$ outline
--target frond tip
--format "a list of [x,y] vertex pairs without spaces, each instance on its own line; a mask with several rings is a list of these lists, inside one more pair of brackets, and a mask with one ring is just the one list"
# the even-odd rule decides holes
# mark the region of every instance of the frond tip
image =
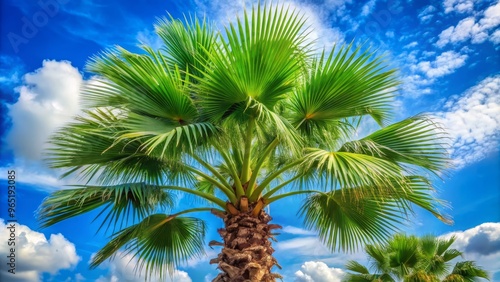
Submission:
[[173,274],[176,266],[190,258],[196,257],[204,254],[205,223],[200,219],[189,217],[174,217],[164,214],[153,214],[137,224],[126,228],[114,234],[113,238],[100,250],[96,254],[93,258],[90,267],[95,268],[109,258],[112,258],[121,248],[125,247],[125,254],[129,253],[138,258],[138,263],[134,271],[146,272],[146,280],[153,275],[157,275],[162,279],[166,274]]
[[107,222],[108,227],[112,225],[117,226],[117,224],[122,225],[129,220],[135,220],[146,217],[153,212],[155,208],[161,207],[166,208],[172,208],[174,201],[173,195],[166,192],[158,186],[141,183],[129,183],[127,184],[108,186],[83,186],[79,188],[56,191],[43,201],[38,211],[38,215],[42,227],[47,227],[69,218],[83,214],[102,207],[104,208],[96,217],[108,212],[100,227],[102,228]]

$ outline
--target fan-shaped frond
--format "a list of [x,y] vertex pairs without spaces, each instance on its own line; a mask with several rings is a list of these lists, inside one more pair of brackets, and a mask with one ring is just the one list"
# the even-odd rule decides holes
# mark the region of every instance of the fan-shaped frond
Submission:
[[114,234],[112,239],[100,250],[94,256],[90,265],[93,269],[109,258],[114,256],[119,249],[126,247],[126,253],[131,253],[133,256],[138,258],[138,264],[136,270],[142,271],[145,267],[146,277],[155,274],[164,277],[166,273],[173,275],[174,267],[190,258],[204,254],[204,246],[205,226],[204,222],[199,219],[190,217],[171,217],[165,214],[153,214],[143,220],[139,223],[126,228]]
[[347,262],[345,266],[348,270],[356,272],[362,274],[369,274],[369,270],[364,266],[357,262],[352,260],[351,260]]
[[[373,186],[373,191],[378,187],[385,187],[393,185],[394,179],[399,179],[403,176],[401,168],[393,163],[377,157],[361,154],[346,152],[337,152],[314,148],[307,148],[304,158],[304,163],[303,167],[305,171],[324,177],[326,183],[331,182],[327,189],[333,189],[354,187],[367,186]],[[400,186],[405,184],[401,181]]]
[[407,276],[411,271],[417,264],[419,259],[418,255],[419,239],[415,236],[409,236],[397,234],[389,240],[388,244],[387,249],[389,253],[389,266],[392,268],[397,269],[397,273],[401,278]]
[[165,45],[162,49],[168,59],[168,62],[179,67],[183,72],[191,75],[190,78],[194,83],[197,83],[197,78],[202,76],[202,72],[207,64],[208,56],[216,42],[217,35],[211,24],[205,19],[201,21],[197,18],[186,19],[182,21],[171,18],[161,18],[155,26],[155,30],[158,35],[163,41]]
[[269,6],[263,8],[259,6],[253,9],[250,16],[246,11],[243,19],[238,18],[235,25],[231,24],[226,30],[227,42],[223,42],[214,49],[210,56],[210,63],[198,87],[203,98],[202,109],[213,120],[219,120],[228,117],[237,109],[243,107],[247,115],[247,119],[252,116],[257,118],[259,108],[251,104],[252,100],[256,100],[258,105],[272,112],[277,103],[287,97],[286,94],[293,90],[303,63],[301,59],[304,39],[303,29],[304,19],[295,11],[291,11],[287,9]]
[[483,278],[489,280],[489,276],[487,272],[480,267],[476,265],[475,261],[463,261],[461,262],[457,262],[454,267],[449,280],[445,279],[444,281],[459,281],[457,280],[450,280],[453,278],[457,279],[458,274],[464,281],[471,282],[476,281],[477,278]]
[[430,119],[424,115],[420,115],[406,119],[383,128],[373,133],[358,141],[347,142],[340,150],[367,154],[375,156],[395,162],[405,163],[428,169],[436,173],[446,168],[448,162],[445,137],[443,131]]
[[389,236],[391,231],[397,230],[395,224],[400,224],[403,220],[399,212],[397,205],[391,202],[383,202],[368,198],[360,199],[355,192],[351,193],[348,188],[341,192],[339,191],[335,193],[331,192],[318,194],[308,197],[301,208],[300,212],[304,217],[304,223],[306,227],[317,231],[320,238],[327,246],[333,250],[338,249],[351,251],[356,249],[361,243],[370,243],[374,241],[382,241]]
[[53,193],[43,201],[38,211],[38,217],[41,222],[42,227],[47,227],[72,217],[77,216],[102,207],[102,211],[95,217],[105,217],[99,229],[106,225],[122,228],[123,224],[143,218],[149,215],[157,208],[171,208],[174,204],[174,200],[173,195],[168,193],[164,190],[157,186],[140,183],[129,183],[125,184],[112,186],[84,186],[77,188],[57,191]]
[[53,168],[69,168],[62,177],[78,173],[80,178],[88,180],[93,179],[106,184],[134,182],[162,183],[167,179],[172,179],[179,176],[185,180],[191,179],[190,174],[184,169],[185,165],[181,164],[177,159],[169,159],[160,156],[161,151],[148,154],[141,141],[121,138],[116,137],[124,130],[123,114],[119,109],[98,108],[84,112],[85,116],[77,117],[75,122],[68,124],[55,133],[50,140],[51,146],[47,152],[46,160]]
[[398,226],[405,222],[409,213],[413,211],[412,205],[415,205],[430,211],[446,223],[448,219],[437,210],[435,200],[430,194],[432,188],[423,177],[408,176],[397,180],[388,186],[377,187],[367,186],[348,188],[315,194],[307,198],[300,210],[300,214],[304,216],[305,227],[318,231],[321,240],[332,249],[353,250],[361,243],[379,242],[384,241],[394,231],[398,230]]
[[305,133],[316,127],[320,128],[329,123],[344,118],[367,115],[371,115],[376,121],[382,124],[389,117],[390,105],[395,87],[398,83],[394,75],[394,70],[384,70],[381,57],[377,57],[369,50],[361,52],[362,45],[356,48],[352,44],[341,47],[337,53],[335,49],[325,59],[325,53],[318,59],[314,60],[310,71],[306,76],[305,81],[298,89],[291,98],[290,105],[292,123]]

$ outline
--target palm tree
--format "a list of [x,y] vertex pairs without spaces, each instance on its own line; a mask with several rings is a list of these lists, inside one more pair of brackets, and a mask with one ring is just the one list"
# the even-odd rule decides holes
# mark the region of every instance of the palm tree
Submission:
[[[100,208],[101,228],[113,230],[113,237],[93,258],[91,266],[95,267],[124,248],[138,257],[138,269],[144,269],[148,275],[171,273],[173,269],[188,258],[204,254],[205,223],[198,218],[185,216],[189,213],[210,212],[222,219],[221,242],[209,242],[223,247],[218,257],[211,260],[222,271],[214,281],[274,281],[279,275],[270,272],[275,264],[271,242],[278,228],[264,208],[279,200],[290,197],[305,197],[300,212],[306,227],[317,231],[322,241],[332,250],[351,250],[359,244],[383,240],[401,224],[416,205],[427,210],[442,220],[449,221],[437,211],[441,202],[434,197],[430,175],[439,175],[447,163],[444,134],[428,116],[419,115],[388,125],[398,84],[395,70],[387,68],[387,63],[367,47],[351,44],[317,52],[309,40],[304,18],[299,12],[285,7],[259,5],[220,32],[205,20],[162,19],[155,28],[164,45],[159,51],[142,45],[142,53],[134,53],[118,47],[91,58],[86,69],[95,77],[82,91],[83,113],[53,135],[47,158],[52,167],[67,169],[62,176],[79,175],[86,184],[53,193],[41,204],[39,216],[43,227]],[[373,119],[381,128],[357,141],[353,138],[362,120]],[[180,210],[173,196],[178,194],[186,194],[202,200],[202,204]]]
[[370,267],[377,273],[370,273],[369,269],[358,262],[354,261],[350,261],[346,264],[346,268],[352,272],[346,274],[343,280],[347,282],[368,281],[395,282],[393,281],[418,282],[444,282],[475,281],[479,278],[489,279],[488,273],[481,268],[475,265],[474,261],[467,261],[457,262],[450,273],[451,261],[464,254],[456,249],[449,249],[454,242],[456,238],[443,239],[428,235],[420,238],[415,236],[409,236],[402,234],[397,234],[392,237],[384,244],[369,245],[365,246],[365,251],[369,257]]

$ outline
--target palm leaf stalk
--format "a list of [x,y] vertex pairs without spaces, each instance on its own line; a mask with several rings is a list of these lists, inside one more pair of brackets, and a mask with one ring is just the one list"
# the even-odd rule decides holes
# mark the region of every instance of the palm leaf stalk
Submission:
[[[440,175],[447,165],[446,140],[443,131],[426,115],[418,115],[389,125],[395,93],[399,84],[395,69],[389,69],[386,61],[365,45],[346,44],[318,53],[309,40],[306,20],[300,12],[283,6],[258,5],[219,32],[206,20],[161,19],[156,26],[156,32],[165,44],[159,51],[143,45],[141,53],[133,53],[120,47],[105,51],[91,58],[86,69],[97,78],[82,90],[83,113],[52,136],[47,158],[52,167],[66,169],[63,176],[76,175],[87,184],[77,188],[55,192],[42,203],[39,214],[43,227],[97,209],[101,209],[102,225],[116,232],[93,260],[92,268],[111,257],[122,248],[139,258],[139,269],[145,269],[148,275],[171,273],[173,269],[188,258],[203,255],[204,222],[185,214],[192,212],[209,211],[223,219],[224,228],[219,229],[223,247],[218,257],[212,260],[222,272],[213,281],[273,281],[280,275],[270,272],[276,263],[270,241],[277,227],[263,208],[281,199],[301,196],[305,199],[300,212],[306,226],[318,232],[321,239],[331,250],[352,250],[362,243],[382,241],[408,219],[415,207],[422,207],[446,223],[450,220],[438,210],[443,203],[434,197],[432,181],[426,175]],[[180,210],[172,198],[179,193],[192,195],[207,205]],[[353,138],[362,119],[374,119],[381,128],[358,141]]]

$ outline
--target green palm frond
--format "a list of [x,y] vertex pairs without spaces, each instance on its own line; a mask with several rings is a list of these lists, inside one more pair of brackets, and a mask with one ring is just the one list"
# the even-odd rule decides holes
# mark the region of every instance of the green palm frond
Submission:
[[159,153],[147,154],[146,149],[139,140],[121,139],[116,138],[124,129],[123,112],[117,109],[97,108],[97,109],[85,111],[83,116],[77,117],[75,122],[69,124],[57,131],[50,140],[51,146],[48,150],[46,160],[54,168],[64,168],[68,169],[62,177],[78,173],[80,178],[87,180],[93,179],[105,184],[136,182],[143,182],[160,184],[167,180],[178,178],[188,182],[192,177],[176,159],[168,159],[161,157]]
[[488,273],[478,266],[472,261],[457,262],[452,271],[450,271],[449,262],[461,254],[457,249],[448,249],[455,238],[443,239],[430,235],[419,237],[403,234],[394,234],[385,244],[369,245],[365,246],[365,251],[371,263],[371,268],[382,275],[370,274],[364,266],[354,261],[350,261],[346,264],[346,268],[355,273],[348,273],[345,277],[350,278],[342,281],[364,281],[362,280],[352,280],[351,277],[354,279],[369,278],[369,275],[378,277],[379,281],[396,281],[391,277],[397,277],[398,281],[411,282],[437,282],[441,281],[452,282],[471,282],[475,281],[479,278],[489,279]]
[[377,272],[387,274],[387,273],[391,273],[391,271],[389,263],[388,253],[386,249],[386,246],[379,244],[375,244],[377,245],[366,245],[364,249],[367,255],[369,256],[371,268],[376,270]]
[[345,274],[342,280],[344,282],[379,282],[383,281],[385,282],[387,280],[382,280],[378,279],[375,275],[369,274],[356,274],[348,273],[346,274]]
[[388,244],[387,249],[389,253],[389,265],[390,267],[398,270],[398,274],[401,278],[410,274],[412,268],[414,268],[417,264],[419,259],[418,254],[419,239],[415,236],[409,236],[397,234],[389,240]]
[[347,270],[353,271],[358,273],[361,274],[369,274],[369,270],[364,266],[357,262],[352,260],[351,260],[347,262],[345,266]]
[[406,282],[440,282],[440,280],[435,275],[422,271],[418,271],[404,277],[403,281]]
[[[456,236],[451,236],[450,238],[446,239],[439,239],[439,241],[437,243],[437,254],[440,255],[444,255],[447,250],[448,252],[449,247],[456,241]],[[453,259],[452,257],[450,260]]]
[[[438,246],[442,240],[435,237],[431,235],[422,236],[419,240],[419,265],[415,268],[428,273],[430,273],[438,277],[448,272],[449,270],[449,265],[448,260],[442,254],[438,252]],[[450,251],[457,251],[455,250],[447,250]]]
[[48,227],[66,219],[86,213],[99,208],[103,208],[95,219],[106,214],[99,229],[101,229],[104,225],[122,228],[124,224],[144,218],[159,208],[170,209],[174,204],[174,196],[157,186],[140,183],[130,183],[126,184],[109,186],[84,186],[83,187],[57,191],[53,193],[43,201],[38,211],[38,217],[41,222],[41,227]]
[[463,252],[460,251],[455,249],[450,249],[452,250],[447,250],[443,253],[442,254],[443,260],[447,262],[452,260],[463,255]]
[[185,73],[190,74],[193,82],[197,83],[197,78],[201,76],[213,46],[216,42],[217,35],[211,24],[205,20],[201,21],[197,18],[185,19],[184,22],[171,18],[161,18],[155,26],[155,31],[165,44],[162,50],[169,59],[169,63],[177,66]]
[[145,268],[146,278],[154,274],[164,277],[166,273],[173,274],[176,266],[190,258],[199,256],[204,254],[204,249],[205,223],[199,219],[190,217],[171,217],[165,214],[153,214],[143,220],[139,223],[121,230],[112,236],[114,237],[92,258],[90,266],[94,268],[109,258],[112,258],[120,249],[125,248],[125,252],[129,253],[138,258],[138,265],[136,270],[141,271]]
[[[303,65],[300,59],[305,38],[303,31],[304,19],[295,11],[290,11],[283,7],[279,8],[267,7],[261,8],[260,4],[249,16],[246,11],[243,19],[238,19],[235,25],[231,24],[226,30],[227,41],[216,47],[210,56],[210,65],[200,82],[199,89],[203,96],[203,102],[201,106],[206,114],[214,120],[222,119],[229,116],[237,109],[244,109],[248,116],[258,117],[263,108],[273,111],[276,104],[285,98],[287,93],[293,90],[299,73]],[[257,103],[252,103],[254,99]]]
[[394,163],[372,156],[361,154],[346,152],[337,152],[314,148],[307,148],[305,152],[303,169],[310,174],[312,173],[323,177],[325,183],[329,183],[328,189],[344,188],[366,186],[377,187],[384,187],[393,185],[393,180],[403,178],[402,169]]
[[306,76],[305,83],[301,85],[291,98],[292,123],[305,132],[310,132],[309,128],[322,127],[330,122],[334,122],[342,118],[367,115],[371,115],[380,125],[389,118],[390,106],[395,88],[398,83],[395,77],[394,70],[384,70],[381,57],[376,57],[368,50],[361,52],[362,46],[355,48],[353,43],[346,46],[342,46],[338,52],[334,49],[326,59],[324,51],[319,59],[314,60],[310,73]]
[[335,193],[331,192],[318,194],[308,197],[301,208],[300,212],[304,217],[304,223],[307,228],[317,231],[320,238],[331,250],[337,250],[350,251],[355,250],[360,244],[365,243],[382,241],[389,236],[391,231],[397,230],[396,224],[399,224],[404,220],[399,213],[399,209],[395,203],[391,202],[381,202],[367,197],[361,200],[356,191],[350,192],[348,188],[343,191]]
[[396,162],[406,163],[428,169],[436,173],[446,168],[448,163],[445,135],[441,129],[430,119],[424,115],[418,115],[390,125],[379,130],[358,141],[349,142],[343,145],[340,151],[345,151],[363,153],[375,156]]
[[451,275],[447,275],[442,281],[443,282],[469,282],[471,281],[464,278],[464,277],[458,274],[449,274]]
[[438,241],[436,237],[432,235],[425,235],[420,238],[420,251],[423,256],[427,258],[433,257],[436,254],[438,254]]
[[207,140],[218,134],[219,130],[212,123],[206,122],[197,122],[186,124],[181,124],[164,119],[130,113],[124,121],[125,125],[125,129],[115,141],[118,142],[125,140],[139,141],[144,152],[149,155],[156,155],[161,157],[165,156],[169,157],[178,155],[182,152],[194,152],[196,148],[201,147],[207,144]]
[[489,280],[489,276],[487,272],[480,267],[476,265],[475,261],[464,261],[460,262],[457,262],[454,267],[452,271],[450,279],[446,279],[443,281],[459,281],[457,280],[452,280],[452,278],[457,276],[461,276],[462,281],[470,282],[474,282],[478,278],[483,278]]
[[[160,147],[161,154],[174,155],[184,151],[192,152],[194,148],[202,144],[206,144],[206,140],[218,132],[217,128],[212,124],[199,119],[199,113],[194,101],[190,95],[188,78],[184,78],[180,71],[177,67],[171,67],[160,52],[156,52],[145,46],[146,54],[138,55],[119,48],[115,51],[111,51],[94,58],[88,66],[89,70],[103,77],[99,83],[90,84],[84,91],[86,99],[94,106],[107,105],[118,107],[123,113],[122,123],[123,129],[118,133],[117,141],[123,139],[140,141],[148,154]],[[119,99],[120,103],[111,103]]]
[[409,176],[397,180],[388,186],[376,187],[366,186],[342,189],[324,193],[318,193],[308,197],[300,210],[300,214],[304,217],[304,222],[306,227],[317,231],[322,241],[331,249],[354,250],[359,243],[382,242],[393,232],[398,230],[400,225],[406,222],[408,214],[413,212],[412,206],[416,205],[429,211],[441,220],[448,223],[449,219],[437,210],[435,198],[430,195],[432,188],[424,177]]

